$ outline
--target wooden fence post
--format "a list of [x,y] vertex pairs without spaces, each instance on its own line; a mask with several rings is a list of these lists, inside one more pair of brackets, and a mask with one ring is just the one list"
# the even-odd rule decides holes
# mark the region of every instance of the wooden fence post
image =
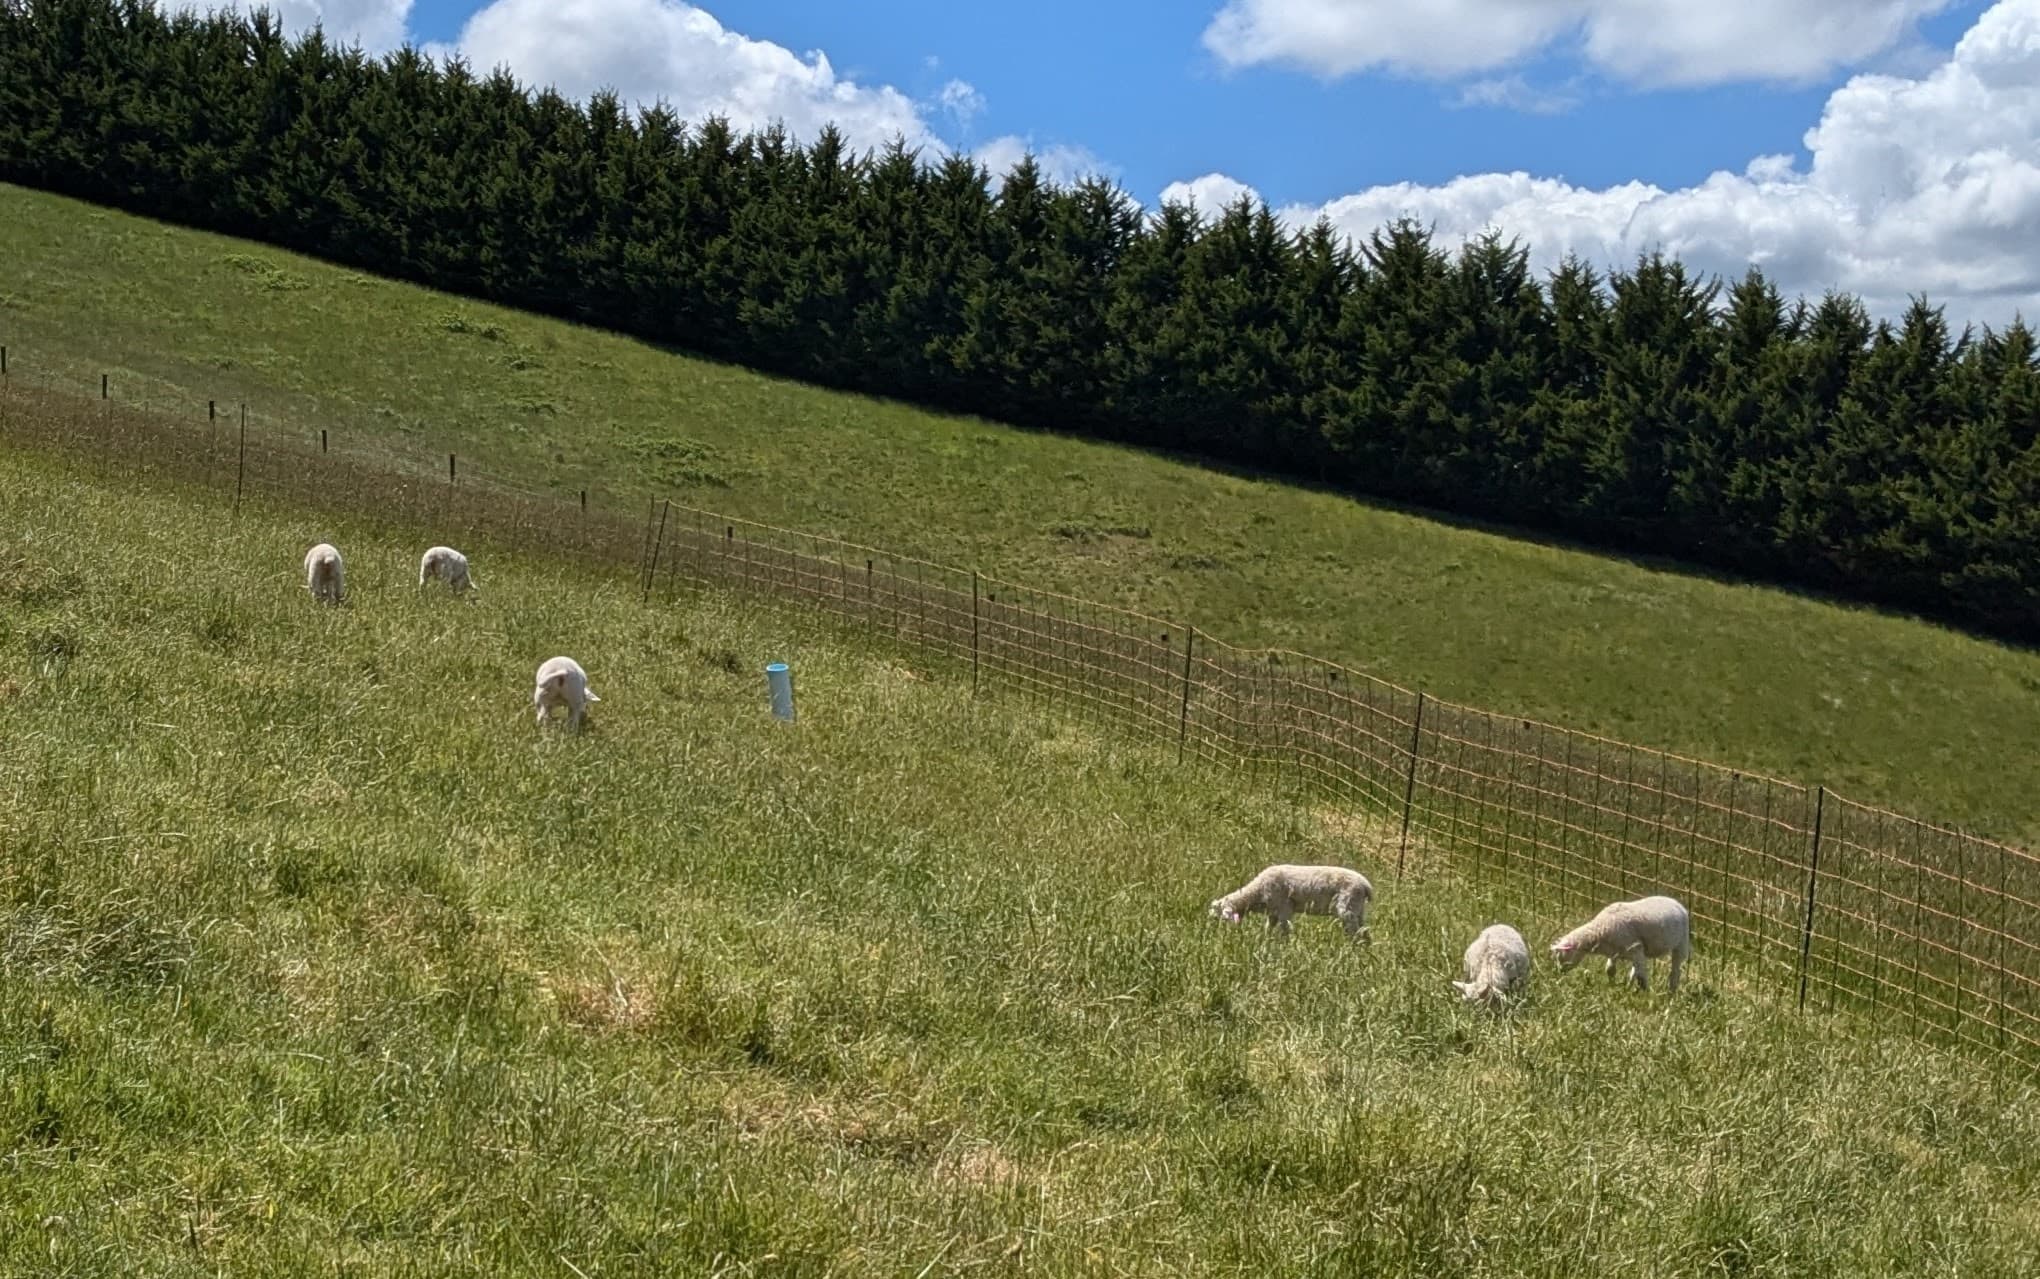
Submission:
[[1187,719],[1191,694],[1192,657],[1194,648],[1195,629],[1192,625],[1186,629],[1186,636],[1181,707],[1179,721],[1179,737],[1178,764],[1183,763],[1187,734]]
[[1808,874],[1805,892],[1805,906],[1799,967],[1798,1010],[1803,1013],[1807,997],[1810,953],[1816,906],[1817,880],[1824,816],[1825,787],[1817,787],[1815,815],[1812,832]]
[[972,670],[972,696],[976,696],[979,688],[980,668],[980,583],[978,570],[972,569],[972,627],[971,648]]

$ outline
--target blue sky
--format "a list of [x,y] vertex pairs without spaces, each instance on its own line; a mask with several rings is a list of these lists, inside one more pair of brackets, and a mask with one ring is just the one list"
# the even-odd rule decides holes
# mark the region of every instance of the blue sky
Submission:
[[1952,318],[2002,322],[2040,299],[2040,0],[1316,0],[1037,0],[1027,5],[887,0],[278,0],[288,26],[319,20],[376,48],[408,40],[580,96],[606,84],[634,99],[665,98],[684,114],[724,113],[743,125],[781,118],[799,134],[834,119],[863,145],[902,131],[926,148],[969,150],[997,169],[1031,146],[1058,177],[1103,171],[1150,208],[1166,195],[1208,204],[1251,191],[1298,225],[1323,215],[1356,237],[1400,213],[1430,222],[1447,241],[1494,226],[1525,238],[1544,267],[1569,250],[1611,265],[1658,247],[1725,275],[1757,262],[1795,292],[1845,287],[1889,314],[1916,290],[1948,305]]
[[[1358,75],[1331,82],[1282,68],[1225,69],[1199,42],[1218,5],[1171,0],[1032,0],[1027,4],[959,3],[954,0],[740,0],[704,6],[731,28],[800,52],[823,49],[840,75],[932,97],[953,76],[982,92],[988,106],[966,142],[1012,133],[1077,144],[1104,158],[1130,192],[1145,200],[1186,175],[1222,170],[1253,183],[1271,203],[1321,202],[1361,187],[1392,181],[1441,182],[1464,173],[1520,168],[1599,187],[1637,178],[1682,187],[1720,168],[1739,169],[1753,155],[1796,150],[1840,73],[1809,86],[1747,86],[1665,92],[1617,93],[1559,114],[1460,105],[1452,87],[1390,74]],[[1949,50],[1983,5],[1961,4],[1921,24],[1922,42]],[[471,5],[430,0],[419,8],[450,39]],[[1557,85],[1576,70],[1572,59],[1556,54],[1531,63],[1526,79]]]

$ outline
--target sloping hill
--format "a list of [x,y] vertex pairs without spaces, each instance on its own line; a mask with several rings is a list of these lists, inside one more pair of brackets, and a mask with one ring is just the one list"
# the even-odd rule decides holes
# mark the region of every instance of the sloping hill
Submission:
[[743,516],[846,536],[1181,618],[1230,641],[1295,647],[1449,697],[1813,782],[2028,844],[2040,843],[2040,756],[2028,749],[2040,704],[2040,657],[1917,622],[1467,528],[1098,444],[1029,433],[767,379],[590,331],[395,285],[273,251],[0,185],[12,269],[0,290],[0,330],[17,376],[57,375],[94,388],[105,371],[114,394],[201,412],[205,398],[251,403],[259,429],[330,430],[349,441],[444,451],[527,483],[639,495],[649,488]]
[[[2039,1223],[2040,1110],[1969,1062],[1862,1035],[1862,1023],[1773,1009],[1705,954],[1674,999],[1541,969],[1531,1003],[1504,1020],[1462,1010],[1446,984],[1471,933],[1501,910],[1542,945],[1550,923],[1450,880],[1398,886],[1369,831],[1236,793],[1158,756],[983,702],[802,623],[707,596],[644,608],[634,585],[510,555],[478,555],[479,603],[416,590],[417,530],[202,500],[94,482],[90,468],[10,452],[0,472],[0,1126],[8,1152],[0,1268],[19,1273],[705,1274],[744,1264],[782,1274],[1008,1273],[1501,1275],[2020,1274]],[[1268,860],[1352,859],[1380,885],[1371,948],[1348,948],[1328,921],[1304,920],[1286,949],[1206,920],[1203,904]],[[557,650],[579,655],[604,699],[582,738],[535,733],[526,702],[532,667]],[[296,576],[303,547],[323,536],[348,553],[350,604],[316,607]],[[758,666],[783,655],[800,671],[802,722],[789,729],[766,716]]]

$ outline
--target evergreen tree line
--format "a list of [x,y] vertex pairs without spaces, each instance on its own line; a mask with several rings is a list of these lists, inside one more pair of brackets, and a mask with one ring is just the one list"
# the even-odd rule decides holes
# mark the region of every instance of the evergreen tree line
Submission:
[[1918,300],[1897,323],[1872,319],[1857,298],[1787,299],[1755,269],[1726,287],[1658,254],[1604,277],[1576,260],[1539,280],[1520,244],[1490,236],[1448,253],[1408,221],[1384,227],[1356,246],[1323,224],[1292,234],[1261,205],[1242,202],[1209,219],[1180,204],[1149,214],[1106,181],[1055,186],[1028,160],[995,185],[974,161],[892,149],[859,156],[833,130],[802,146],[777,129],[740,135],[718,119],[689,125],[662,108],[631,114],[607,94],[582,104],[406,50],[374,60],[313,34],[287,41],[267,16],[161,14],[143,0],[0,0],[0,177],[532,310],[565,316],[814,382],[1282,472],[1344,489],[1830,589],[2028,640],[2040,633],[2040,360],[2026,326],[1952,334],[1941,311]]

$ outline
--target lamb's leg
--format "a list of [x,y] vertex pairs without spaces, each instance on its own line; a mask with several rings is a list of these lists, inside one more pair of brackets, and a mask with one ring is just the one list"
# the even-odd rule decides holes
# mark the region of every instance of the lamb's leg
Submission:
[[1678,987],[1685,953],[1683,949],[1676,949],[1671,952],[1667,983],[1667,993],[1675,993]]
[[1631,964],[1633,979],[1638,990],[1648,991],[1648,960],[1641,944],[1631,948],[1628,953]]
[[1335,909],[1349,938],[1359,941],[1367,941],[1370,935],[1366,923],[1367,899],[1355,891],[1349,890],[1335,902]]
[[1278,907],[1269,909],[1269,928],[1278,938],[1284,941],[1288,940],[1291,932],[1290,913],[1287,909]]
[[542,700],[535,699],[534,703],[535,709],[535,723],[542,730],[546,721],[548,708],[547,704]]

